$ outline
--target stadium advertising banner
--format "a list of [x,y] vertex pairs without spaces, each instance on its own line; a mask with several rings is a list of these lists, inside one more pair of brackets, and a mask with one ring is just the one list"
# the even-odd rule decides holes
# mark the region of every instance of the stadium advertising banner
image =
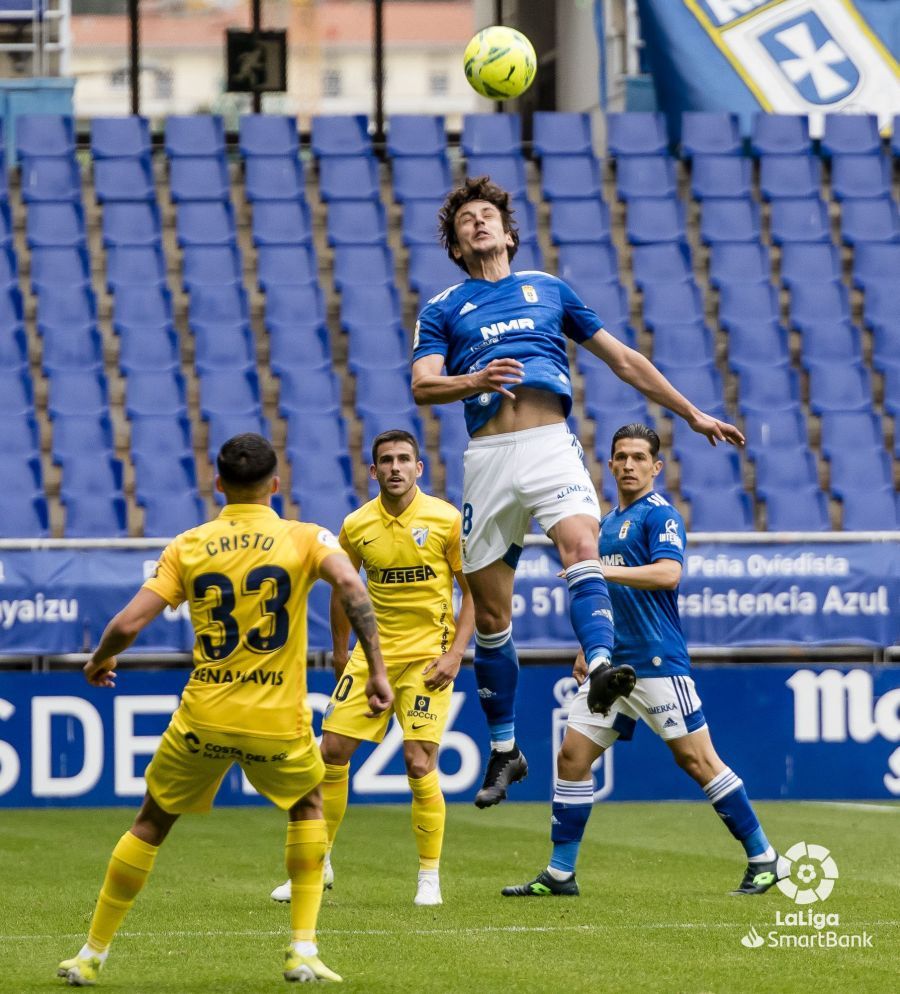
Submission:
[[[760,644],[867,644],[885,647],[900,642],[900,560],[896,542],[762,543],[745,544],[693,543],[689,537],[679,602],[684,631],[690,645],[749,646]],[[56,654],[86,651],[96,645],[108,619],[125,604],[156,565],[156,549],[53,549],[40,551],[0,550],[0,654]],[[518,566],[513,603],[514,637],[519,647],[575,647],[568,611],[566,583],[557,576],[561,564],[552,545],[527,546]],[[185,605],[176,611],[168,610],[142,633],[134,647],[136,652],[189,653],[193,640]],[[320,582],[313,588],[309,609],[309,645],[312,650],[329,650],[331,645],[328,617],[329,588]]]
[[[743,778],[752,797],[759,799],[892,799],[900,797],[900,667],[794,666],[789,665],[699,667],[694,676],[718,752]],[[145,790],[142,775],[187,678],[187,671],[130,671],[123,666],[116,690],[92,689],[78,673],[31,674],[0,671],[0,807],[136,805]],[[548,801],[551,795],[554,757],[564,732],[567,707],[576,687],[566,667],[541,665],[522,668],[518,701],[518,739],[531,765],[528,780],[510,790],[515,800]],[[700,790],[675,764],[667,748],[647,728],[639,726],[633,740],[616,744],[595,768],[596,798],[613,801],[703,800]],[[465,668],[458,679],[439,761],[443,787],[449,800],[470,802],[480,784],[487,738],[472,671]],[[355,802],[409,801],[399,726],[394,722],[381,745],[363,747],[352,762],[351,799]],[[263,803],[233,766],[219,794],[218,804]],[[330,672],[310,672],[310,700],[318,726],[335,682]]]
[[900,2],[895,0],[638,0],[642,31],[660,108],[667,113],[674,136],[679,133],[678,117],[683,110],[738,111],[748,132],[753,112],[761,110],[791,114],[809,114],[812,136],[819,137],[824,113],[875,113],[885,129],[900,106]]

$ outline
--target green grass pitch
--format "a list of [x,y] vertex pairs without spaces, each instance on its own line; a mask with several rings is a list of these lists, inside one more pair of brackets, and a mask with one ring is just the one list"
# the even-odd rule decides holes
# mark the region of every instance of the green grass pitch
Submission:
[[[795,906],[775,889],[759,899],[729,897],[745,866],[741,852],[706,804],[599,804],[590,823],[579,870],[580,899],[504,899],[500,887],[524,881],[547,862],[549,806],[507,803],[487,812],[467,805],[450,805],[442,875],[444,906],[432,909],[413,907],[416,863],[406,807],[351,807],[334,851],[336,885],[325,897],[320,922],[320,951],[326,963],[344,975],[347,992],[506,994],[513,992],[664,992],[670,994],[862,994],[896,990],[900,933],[900,805],[759,804],[758,811],[772,839],[784,848],[800,840],[828,846],[841,872],[831,898],[815,909],[840,915],[839,932],[870,933],[872,949],[746,948],[739,941],[752,925],[762,935]],[[269,889],[282,881],[284,818],[272,808],[218,809],[208,816],[182,818],[162,850],[153,874],[114,945],[97,990],[143,994],[247,994],[288,988],[280,976],[281,951],[287,942],[288,910],[268,900]],[[12,994],[68,988],[54,976],[56,963],[80,949],[111,847],[131,822],[129,810],[57,810],[3,811],[0,824],[0,990]],[[812,933],[813,928],[784,928],[781,932]]]

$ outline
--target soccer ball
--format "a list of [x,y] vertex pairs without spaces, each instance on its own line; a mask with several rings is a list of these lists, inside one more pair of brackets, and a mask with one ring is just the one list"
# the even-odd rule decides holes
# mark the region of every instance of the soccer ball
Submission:
[[500,100],[516,97],[523,93],[532,84],[536,71],[536,57],[534,49],[528,38],[517,30],[502,26],[492,26],[482,30],[471,39],[464,52],[464,68],[466,77],[471,86],[481,95],[491,99]]

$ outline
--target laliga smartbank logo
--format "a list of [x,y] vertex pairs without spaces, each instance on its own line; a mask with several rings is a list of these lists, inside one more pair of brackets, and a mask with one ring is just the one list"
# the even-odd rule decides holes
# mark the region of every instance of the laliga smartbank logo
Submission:
[[777,882],[778,890],[802,909],[786,912],[776,911],[774,925],[779,927],[761,933],[752,925],[740,941],[747,949],[770,948],[872,948],[873,936],[867,932],[853,933],[838,931],[841,923],[838,912],[823,913],[804,908],[829,898],[839,877],[838,865],[828,849],[818,844],[798,842],[785,852],[779,863],[779,871],[788,870]]

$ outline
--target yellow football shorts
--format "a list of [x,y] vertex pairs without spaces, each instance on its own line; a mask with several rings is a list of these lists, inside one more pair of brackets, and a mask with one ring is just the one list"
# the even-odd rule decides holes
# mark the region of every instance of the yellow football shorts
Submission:
[[223,778],[234,762],[238,763],[255,789],[280,808],[287,810],[319,784],[324,776],[324,763],[311,729],[294,740],[277,740],[190,727],[177,711],[163,735],[159,746],[145,772],[148,791],[163,810],[172,814],[209,812]]
[[[408,663],[392,664],[386,659],[387,676],[395,696],[393,708],[403,731],[403,739],[439,743],[448,719],[452,693],[452,684],[439,692],[426,689],[423,671],[434,658],[430,657]],[[380,742],[386,733],[391,717],[390,710],[376,717],[366,717],[369,707],[365,692],[368,670],[366,660],[353,654],[336,686],[326,710],[322,726],[323,730],[366,741]]]

